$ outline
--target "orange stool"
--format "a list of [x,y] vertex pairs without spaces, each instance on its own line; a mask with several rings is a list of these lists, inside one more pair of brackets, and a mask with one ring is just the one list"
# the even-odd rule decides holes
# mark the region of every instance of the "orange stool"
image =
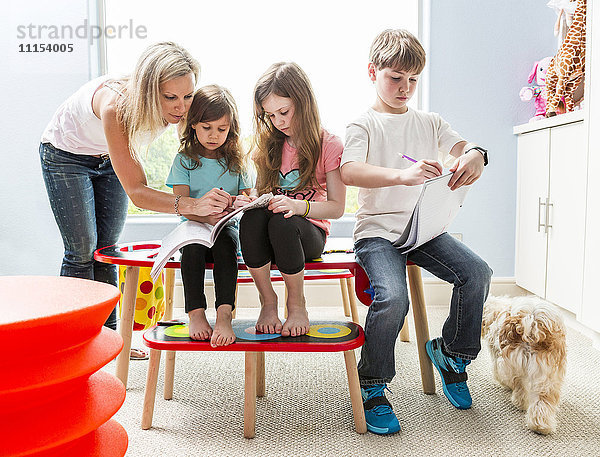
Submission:
[[127,449],[128,439],[125,430],[117,423],[109,419],[120,409],[125,397],[125,387],[116,377],[98,370],[116,356],[124,345],[121,336],[102,325],[118,301],[119,295],[117,288],[107,284],[81,279],[61,277],[16,276],[12,277],[0,277],[0,346],[3,356],[2,372],[0,376],[0,454],[14,456],[123,457]]

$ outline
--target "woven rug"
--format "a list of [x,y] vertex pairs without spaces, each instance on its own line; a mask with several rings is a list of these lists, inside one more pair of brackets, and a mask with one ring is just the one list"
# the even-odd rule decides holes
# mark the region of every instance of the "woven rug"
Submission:
[[[468,369],[473,408],[466,411],[456,410],[445,397],[436,371],[437,394],[428,396],[422,393],[414,335],[411,321],[411,342],[396,344],[397,375],[390,385],[391,392],[388,396],[399,418],[402,430],[394,436],[360,435],[355,433],[342,353],[266,354],[266,396],[257,400],[256,438],[250,440],[243,438],[244,353],[177,353],[174,396],[169,402],[162,398],[164,358],[162,362],[152,428],[144,431],[140,428],[147,361],[131,361],[129,383],[125,404],[114,418],[127,429],[130,441],[127,457],[248,456],[454,456],[599,456],[600,449],[600,354],[582,334],[570,329],[568,335],[568,365],[556,435],[540,436],[528,430],[524,424],[524,415],[510,403],[510,393],[492,379],[490,358],[486,346]],[[438,336],[447,312],[444,307],[428,307],[431,336]],[[337,308],[309,309],[312,318],[343,318]],[[238,318],[254,318],[259,313],[256,309],[239,309]],[[134,345],[141,346],[141,333],[135,332]],[[114,374],[114,361],[105,368]],[[361,307],[361,315],[364,323],[365,307]]]

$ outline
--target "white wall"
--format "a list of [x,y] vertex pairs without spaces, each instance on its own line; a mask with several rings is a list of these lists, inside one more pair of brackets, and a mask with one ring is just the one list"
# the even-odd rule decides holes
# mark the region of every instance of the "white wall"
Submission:
[[59,273],[62,254],[62,242],[50,208],[42,178],[38,151],[41,134],[52,114],[62,101],[89,78],[89,47],[86,41],[77,39],[61,41],[73,43],[75,50],[71,53],[18,53],[18,44],[42,43],[38,40],[17,38],[17,25],[80,25],[87,16],[87,1],[62,1],[44,2],[29,0],[3,2],[3,12],[0,16],[0,54],[3,60],[0,75],[0,92],[2,96],[0,115],[0,153],[1,157],[0,178],[0,275],[19,274],[38,274],[55,275]]
[[532,102],[524,103],[518,97],[519,90],[526,85],[533,62],[555,53],[556,41],[553,35],[555,13],[546,6],[547,0],[505,0],[501,1],[431,0],[431,30],[429,59],[430,81],[430,110],[440,114],[466,139],[490,149],[490,163],[479,182],[475,185],[451,228],[452,232],[463,232],[463,240],[489,263],[497,277],[514,277],[515,222],[516,218],[516,138],[512,133],[512,126],[528,121],[535,111]]

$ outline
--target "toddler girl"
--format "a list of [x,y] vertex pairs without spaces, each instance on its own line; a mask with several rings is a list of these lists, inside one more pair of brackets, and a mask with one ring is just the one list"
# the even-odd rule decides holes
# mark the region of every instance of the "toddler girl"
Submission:
[[[240,206],[251,200],[243,194],[252,189],[252,184],[244,168],[244,160],[239,141],[240,130],[236,104],[228,90],[217,85],[210,85],[201,88],[196,92],[189,110],[185,129],[182,135],[180,149],[172,165],[166,184],[172,188],[175,195],[201,197],[215,188],[229,193],[230,205]],[[190,320],[189,332],[191,339],[202,340],[210,339],[212,347],[228,345],[235,341],[235,336],[231,325],[237,278],[238,231],[235,224],[224,226],[211,249],[197,243],[182,247],[181,271],[184,288],[185,308]],[[207,306],[204,290],[205,262],[213,262],[217,317],[214,330],[208,322],[205,313]],[[201,217],[187,216],[192,220],[214,224],[228,212],[224,211],[218,215]]]

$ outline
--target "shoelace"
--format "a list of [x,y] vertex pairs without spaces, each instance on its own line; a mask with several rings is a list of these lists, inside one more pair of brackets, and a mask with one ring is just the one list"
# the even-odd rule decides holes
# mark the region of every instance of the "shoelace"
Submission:
[[[384,385],[379,385],[371,387],[365,389],[368,395],[367,400],[378,396],[384,395],[386,389],[389,393],[393,393],[386,384],[382,384]],[[388,414],[393,410],[387,405],[379,405],[370,410],[376,415],[379,416]]]

